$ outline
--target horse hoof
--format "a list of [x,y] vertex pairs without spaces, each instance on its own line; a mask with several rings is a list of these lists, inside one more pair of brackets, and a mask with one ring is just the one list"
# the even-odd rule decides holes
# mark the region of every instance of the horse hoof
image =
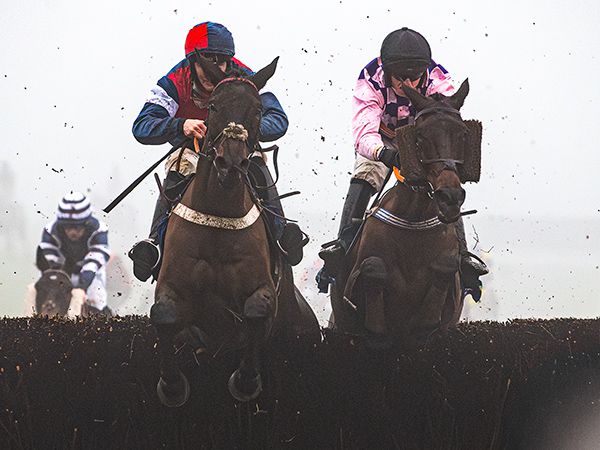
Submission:
[[156,388],[159,399],[163,405],[174,408],[179,407],[186,403],[189,398],[191,389],[188,381],[184,374],[179,370],[179,380],[173,383],[168,384],[162,377],[159,380]]
[[258,373],[253,377],[244,380],[240,371],[238,368],[231,376],[228,382],[228,387],[231,395],[237,400],[241,402],[246,402],[255,399],[262,392],[262,382],[260,374]]

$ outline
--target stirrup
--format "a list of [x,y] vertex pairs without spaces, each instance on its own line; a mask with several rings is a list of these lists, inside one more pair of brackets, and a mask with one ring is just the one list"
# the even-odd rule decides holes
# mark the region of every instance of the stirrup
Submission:
[[485,275],[489,273],[489,269],[485,263],[481,258],[474,254],[470,252],[465,252],[461,257],[461,269],[464,271],[469,269],[473,271],[477,277]]
[[298,225],[294,223],[288,223],[285,227],[281,238],[277,241],[277,245],[287,261],[290,265],[295,266],[300,263],[303,257],[303,248],[309,241],[309,237],[302,231],[300,229]]
[[141,281],[146,281],[153,273],[160,261],[161,253],[159,246],[154,243],[151,239],[144,239],[144,240],[137,242],[128,253],[129,258],[133,260],[133,270],[135,277]]

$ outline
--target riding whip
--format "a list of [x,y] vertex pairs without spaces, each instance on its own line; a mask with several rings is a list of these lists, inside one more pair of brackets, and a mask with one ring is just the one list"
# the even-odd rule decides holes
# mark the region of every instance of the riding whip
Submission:
[[176,150],[180,148],[185,148],[185,144],[190,140],[186,139],[182,144],[178,144],[174,146],[162,157],[150,167],[131,184],[116,198],[109,205],[102,210],[108,214],[115,207],[136,187],[161,163],[171,154]]

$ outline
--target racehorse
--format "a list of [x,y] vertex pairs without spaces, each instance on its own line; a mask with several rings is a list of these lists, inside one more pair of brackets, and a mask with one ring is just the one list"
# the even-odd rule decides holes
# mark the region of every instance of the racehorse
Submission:
[[317,319],[306,303],[297,304],[291,267],[283,265],[281,255],[270,238],[264,211],[260,214],[260,207],[247,175],[251,161],[250,157],[258,143],[261,115],[260,91],[275,72],[277,59],[249,78],[226,77],[211,61],[200,57],[200,65],[215,87],[210,99],[206,135],[200,150],[196,174],[179,202],[172,211],[166,230],[163,259],[150,316],[159,338],[159,352],[161,359],[161,376],[157,385],[157,393],[162,403],[171,407],[182,406],[190,396],[189,382],[177,366],[174,353],[174,343],[180,339],[211,355],[239,351],[242,355],[238,366],[229,379],[229,391],[238,401],[247,401],[257,397],[262,389],[260,366],[261,354],[268,339],[279,336],[295,341],[302,333],[308,340],[321,340]]
[[460,289],[459,252],[454,223],[459,219],[465,196],[461,183],[479,181],[481,157],[481,123],[474,120],[463,120],[459,112],[469,91],[468,79],[464,81],[453,97],[427,98],[409,87],[403,86],[404,91],[416,109],[415,123],[396,129],[396,142],[400,155],[400,170],[394,169],[398,181],[367,214],[362,231],[347,254],[332,289],[333,328],[341,331],[369,336],[373,342],[385,342],[420,339],[439,329],[446,329],[456,324],[460,318],[463,302]]

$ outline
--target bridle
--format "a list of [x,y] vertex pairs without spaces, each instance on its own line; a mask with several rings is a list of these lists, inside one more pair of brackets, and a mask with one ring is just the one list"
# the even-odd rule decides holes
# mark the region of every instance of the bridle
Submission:
[[[401,175],[397,168],[394,168],[394,173],[399,182],[410,189],[414,192],[425,192],[432,200],[435,190],[432,184],[426,179],[414,179],[410,180]],[[419,157],[419,161],[423,166],[438,163],[442,163],[441,167],[435,171],[439,174],[445,170],[450,170],[457,173],[457,164],[464,164],[463,160],[447,158],[425,159]],[[447,113],[457,115],[462,122],[462,118],[459,110],[446,106],[432,106],[419,111],[415,116],[413,120],[416,126],[417,119],[430,114],[439,113]],[[417,147],[418,150],[418,143],[416,143]]]
[[[457,173],[457,165],[465,163],[463,160],[448,158],[425,159],[419,158],[420,163],[423,165],[428,165],[436,163],[440,163],[443,165],[435,171],[439,174],[445,170],[450,170]],[[415,117],[415,123],[421,117],[435,113],[445,113],[457,115],[462,122],[460,111],[454,108],[443,106],[434,106],[432,107],[426,108],[418,112]],[[417,145],[417,150],[418,148],[418,142]]]
[[[248,141],[248,132],[243,125],[231,122],[213,138],[204,140],[201,150],[196,138],[194,141],[194,146],[196,153],[200,156],[213,161],[215,156],[217,147],[223,140],[227,138],[244,142],[250,153],[252,153],[254,145],[250,145]],[[210,121],[210,112],[217,110],[212,100],[215,94],[220,87],[228,83],[239,81],[250,85],[258,94],[258,89],[252,81],[245,78],[237,77],[227,77],[217,83],[213,91],[208,107],[208,116],[206,120],[207,127]]]

